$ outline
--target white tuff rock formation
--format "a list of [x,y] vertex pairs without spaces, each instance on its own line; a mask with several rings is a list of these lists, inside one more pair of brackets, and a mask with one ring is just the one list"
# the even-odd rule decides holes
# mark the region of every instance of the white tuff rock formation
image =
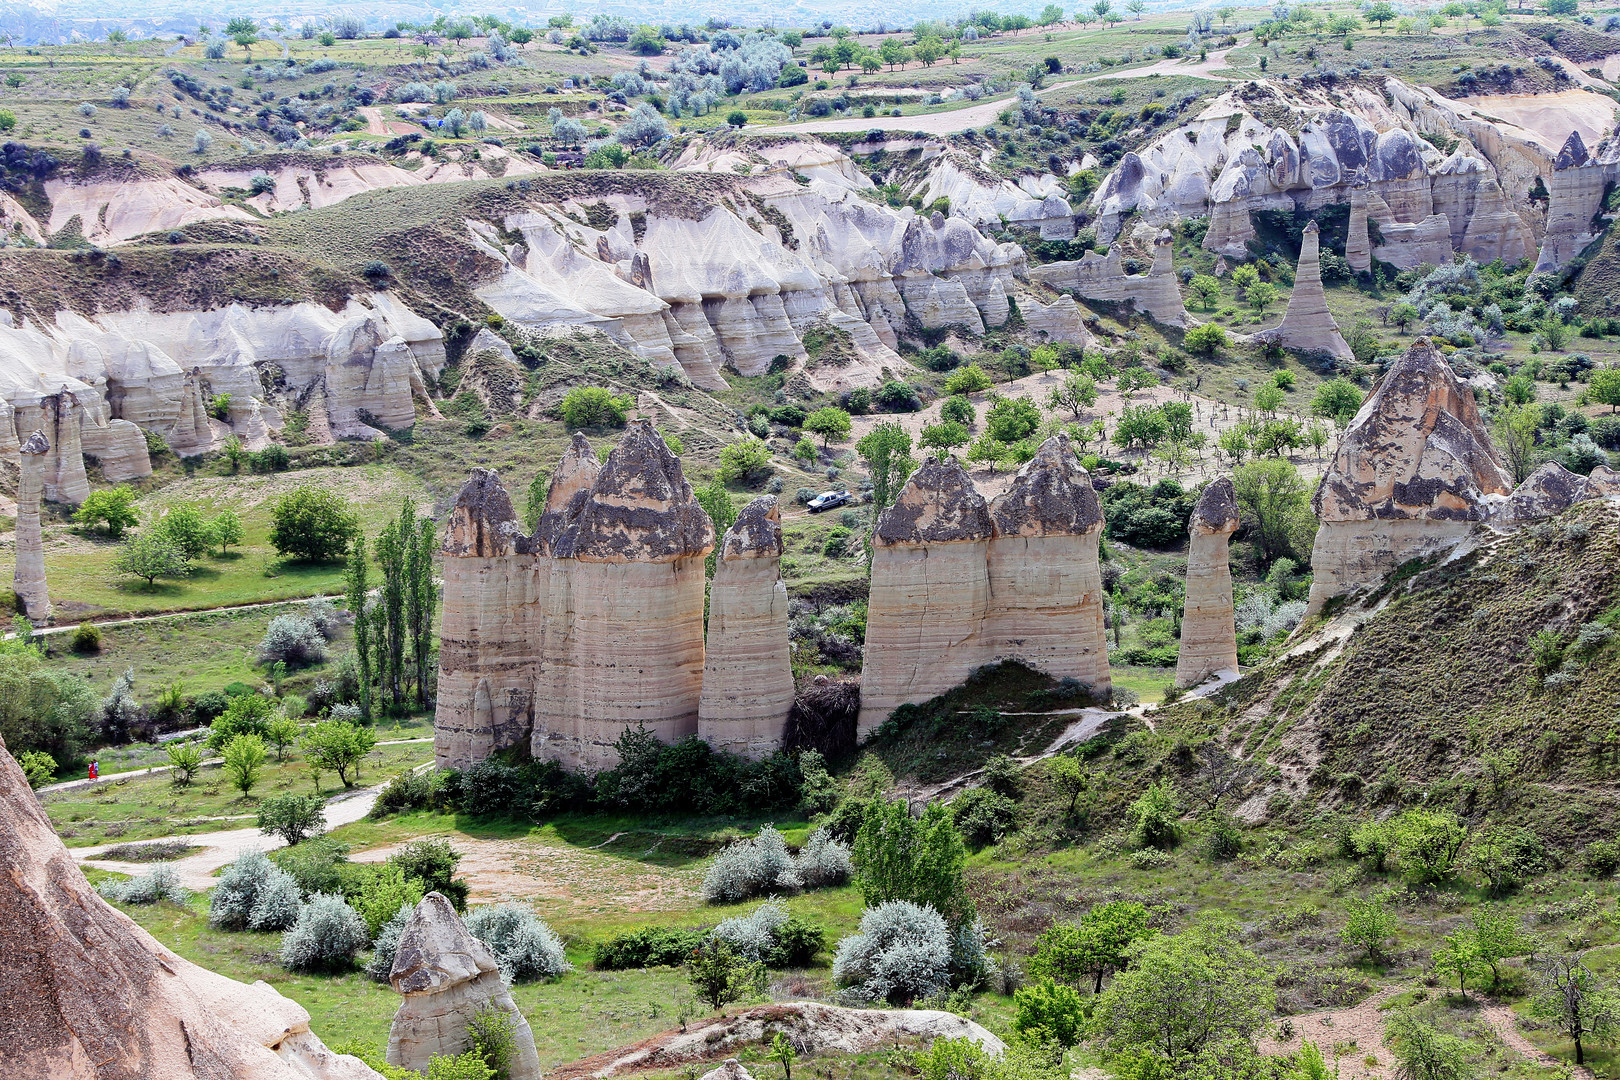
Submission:
[[900,705],[925,701],[962,683],[975,668],[1002,659],[1017,659],[1055,678],[1075,677],[1103,694],[1110,689],[1102,615],[1102,588],[1097,556],[1102,517],[1098,500],[1066,437],[1054,435],[1020,471],[1008,493],[989,506],[955,459],[929,458],[910,478],[893,506],[881,514],[876,529],[858,734],[866,737]]
[[716,552],[716,571],[710,587],[708,625],[697,734],[713,747],[758,760],[782,747],[785,723],[794,700],[795,687],[790,664],[787,590],[779,572],[783,546],[779,509],[774,495],[763,495],[749,504],[727,531]]
[[0,972],[0,998],[7,1014],[0,1026],[0,1061],[9,1080],[378,1080],[377,1074],[356,1058],[331,1052],[310,1030],[308,1012],[261,981],[247,986],[193,964],[163,946],[131,919],[102,900],[88,884],[51,825],[19,767],[0,742],[0,918],[0,944],[7,958]]
[[1206,486],[1192,514],[1184,610],[1175,685],[1185,688],[1197,685],[1213,675],[1238,671],[1233,588],[1229,563],[1229,540],[1241,524],[1231,478],[1221,477]]
[[1472,397],[1427,338],[1419,338],[1391,368],[1346,431],[1314,497],[1313,506],[1320,521],[1312,555],[1313,582],[1307,610],[1317,612],[1329,598],[1376,585],[1405,561],[1452,546],[1478,523],[1488,520],[1512,488]]
[[36,624],[48,621],[53,612],[45,576],[40,511],[44,480],[44,459],[50,447],[42,431],[37,430],[22,444],[15,533],[15,547],[14,592],[23,601],[25,615]]
[[433,1055],[459,1056],[472,1047],[467,1025],[480,1010],[495,1009],[508,1013],[513,1023],[514,1051],[508,1074],[514,1080],[540,1080],[542,1074],[531,1028],[516,1005],[488,948],[469,932],[446,897],[432,891],[419,902],[399,938],[389,983],[404,997],[392,1021],[387,1050],[388,1063],[425,1073]]
[[1151,269],[1145,274],[1129,275],[1125,273],[1117,248],[1112,248],[1105,257],[1089,251],[1080,260],[1051,263],[1031,268],[1028,273],[1031,280],[1060,289],[1071,290],[1086,299],[1114,301],[1134,301],[1136,307],[1160,322],[1184,326],[1188,325],[1188,317],[1173,267],[1173,239],[1167,230],[1161,230],[1155,240],[1154,257]]
[[1325,353],[1337,359],[1353,359],[1353,354],[1327,307],[1320,274],[1319,233],[1317,224],[1313,219],[1304,229],[1294,285],[1282,323],[1263,334],[1287,347],[1311,353]]

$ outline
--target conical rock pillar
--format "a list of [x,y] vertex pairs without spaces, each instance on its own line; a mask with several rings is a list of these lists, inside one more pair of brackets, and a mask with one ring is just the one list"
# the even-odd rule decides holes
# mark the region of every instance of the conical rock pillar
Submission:
[[1301,251],[1297,266],[1294,287],[1281,325],[1262,334],[1287,347],[1307,352],[1326,353],[1337,359],[1352,359],[1354,354],[1343,337],[1327,306],[1320,273],[1319,230],[1315,221],[1311,221],[1304,230]]
[[1241,524],[1231,478],[1221,477],[1206,487],[1193,512],[1176,684],[1180,688],[1195,686],[1211,676],[1238,670],[1234,610],[1234,596],[1229,564],[1229,539]]

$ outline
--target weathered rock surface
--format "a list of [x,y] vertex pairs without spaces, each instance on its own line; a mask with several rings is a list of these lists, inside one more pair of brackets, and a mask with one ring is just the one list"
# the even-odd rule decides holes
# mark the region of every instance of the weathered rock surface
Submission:
[[49,450],[49,445],[42,431],[36,430],[21,446],[15,534],[14,592],[22,600],[26,616],[36,624],[50,620],[53,612],[45,576],[40,511],[44,482],[44,459]]
[[1320,274],[1319,231],[1317,224],[1313,219],[1304,229],[1294,285],[1283,320],[1276,328],[1264,332],[1264,336],[1274,339],[1286,347],[1312,353],[1325,353],[1337,359],[1353,359],[1353,354],[1328,309]]
[[546,628],[532,747],[536,756],[560,759],[573,766],[607,767],[617,759],[612,745],[626,728],[642,724],[661,741],[672,743],[696,732],[704,666],[703,613],[705,588],[704,558],[715,544],[713,528],[675,458],[649,419],[635,420],[596,477],[578,509],[553,544],[551,553],[561,572],[552,575],[545,601]]
[[1131,275],[1125,273],[1117,248],[1112,248],[1105,257],[1089,251],[1080,260],[1049,263],[1028,269],[1030,280],[1061,289],[1072,290],[1087,299],[1116,301],[1133,300],[1139,310],[1149,313],[1157,321],[1178,325],[1187,325],[1187,315],[1173,267],[1173,241],[1168,231],[1161,231],[1155,241],[1153,265],[1148,273]]
[[717,550],[716,570],[709,592],[709,614],[697,733],[712,747],[756,759],[768,756],[783,745],[784,726],[794,700],[795,687],[790,664],[787,590],[779,571],[783,545],[779,509],[774,495],[763,495],[749,504],[727,531]]
[[9,1080],[376,1080],[378,1075],[354,1057],[334,1054],[309,1029],[309,1013],[262,982],[246,986],[183,960],[94,893],[56,834],[19,767],[0,743],[0,932],[6,961],[0,968],[0,1001],[5,1002],[5,1022],[0,1024],[0,1061]]
[[1498,508],[1492,524],[1507,530],[1522,524],[1555,516],[1580,502],[1620,495],[1620,474],[1606,466],[1599,466],[1589,477],[1572,473],[1557,462],[1549,461],[1543,463],[1513,491],[1506,503]]
[[1313,581],[1308,609],[1315,613],[1328,598],[1375,585],[1405,561],[1453,545],[1479,523],[1491,518],[1495,504],[1512,489],[1469,390],[1461,385],[1449,366],[1425,337],[1418,339],[1392,367],[1346,431],[1312,501],[1320,523],[1312,553]]
[[1555,160],[1547,187],[1549,195],[1547,224],[1535,268],[1536,273],[1553,272],[1563,268],[1597,237],[1591,226],[1601,206],[1606,189],[1620,176],[1620,143],[1609,139],[1595,156],[1589,152],[1578,131],[1572,130]]
[[389,983],[404,997],[392,1021],[386,1057],[391,1064],[425,1073],[434,1055],[457,1056],[472,1047],[467,1025],[481,1009],[505,1011],[513,1022],[514,1049],[508,1075],[514,1080],[540,1080],[541,1071],[531,1028],[515,1004],[489,949],[469,932],[444,895],[432,891],[419,902],[399,939]]
[[858,733],[864,738],[902,704],[924,701],[960,684],[976,668],[1000,659],[1017,659],[1056,678],[1074,677],[1105,694],[1110,688],[1102,616],[1102,589],[1096,554],[1103,517],[1096,497],[1065,436],[1055,436],[1020,470],[1008,492],[989,506],[956,460],[930,458],[911,477],[894,505],[880,516],[876,530]]
[[1184,688],[1195,686],[1214,674],[1238,671],[1233,588],[1229,563],[1229,540],[1241,524],[1232,480],[1223,476],[1210,483],[1201,495],[1192,515],[1184,610],[1175,685]]

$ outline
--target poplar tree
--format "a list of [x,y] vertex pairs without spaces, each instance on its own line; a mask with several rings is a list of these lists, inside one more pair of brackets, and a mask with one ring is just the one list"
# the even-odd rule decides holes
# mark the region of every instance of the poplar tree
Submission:
[[371,717],[371,690],[373,679],[371,626],[367,617],[366,604],[369,590],[366,542],[364,536],[356,535],[350,549],[346,574],[346,606],[355,618],[354,631],[359,680],[359,691],[361,714],[368,721]]
[[426,686],[431,652],[432,625],[436,599],[436,587],[433,574],[433,548],[436,535],[433,521],[423,518],[416,522],[409,553],[406,589],[407,620],[410,631],[412,655],[415,668],[417,705],[426,708],[427,702]]
[[414,514],[414,503],[407,498],[402,508],[402,520],[387,523],[376,541],[376,555],[382,574],[381,608],[383,612],[382,647],[382,686],[392,706],[402,705],[405,638],[406,577],[411,524],[405,514]]

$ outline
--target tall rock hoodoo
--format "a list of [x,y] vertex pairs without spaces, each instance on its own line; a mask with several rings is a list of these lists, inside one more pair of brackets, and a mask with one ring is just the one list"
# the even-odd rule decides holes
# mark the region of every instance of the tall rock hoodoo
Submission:
[[540,1080],[542,1074],[531,1028],[516,1005],[488,948],[469,932],[445,896],[432,891],[418,903],[399,939],[389,983],[404,997],[391,1024],[386,1058],[390,1064],[424,1073],[434,1055],[458,1056],[472,1047],[468,1024],[480,1010],[496,1009],[512,1017],[514,1049],[508,1075],[514,1080]]
[[1378,584],[1387,574],[1405,561],[1452,545],[1492,515],[1496,504],[1513,489],[1477,410],[1474,399],[1427,339],[1419,339],[1392,368],[1352,420],[1312,502],[1320,523],[1312,554],[1313,581],[1308,610],[1316,613],[1329,598]]
[[435,722],[436,762],[441,768],[464,767],[496,751],[527,744],[532,731],[532,694],[540,644],[532,629],[534,571],[519,554],[519,529],[509,496],[493,471],[477,468],[458,494],[442,549],[443,601],[440,631],[440,661]]
[[720,543],[709,598],[709,618],[697,733],[711,746],[756,759],[780,749],[795,690],[789,657],[788,596],[779,572],[783,546],[779,509],[774,495],[762,496],[746,506]]
[[1198,684],[1213,675],[1238,670],[1234,613],[1234,596],[1229,564],[1229,540],[1240,524],[1233,484],[1229,477],[1222,477],[1207,485],[1192,513],[1185,600],[1175,685],[1184,689]]
[[378,1075],[354,1057],[333,1053],[309,1030],[309,1013],[262,982],[247,986],[184,960],[94,893],[57,835],[20,769],[0,742],[0,921],[5,963],[0,969],[0,998],[7,1014],[0,1026],[0,1071],[10,1080],[375,1080]]
[[1086,470],[1079,465],[1067,435],[1046,439],[1033,459],[1020,468],[1007,492],[990,503],[993,535],[988,547],[990,597],[984,632],[986,651],[991,658],[1014,657],[1054,678],[1076,678],[1102,693],[1111,688],[1098,549],[1103,520],[1100,503]]
[[858,736],[868,736],[898,705],[925,701],[962,683],[978,667],[1003,659],[1019,660],[1055,678],[1075,677],[1103,694],[1110,689],[1097,552],[1103,521],[1098,500],[1066,437],[1054,435],[1018,473],[1009,491],[989,506],[956,460],[930,458],[911,477],[893,507],[883,512],[876,528]]
[[572,764],[603,768],[614,763],[613,744],[626,728],[640,724],[666,744],[696,733],[704,665],[703,615],[705,588],[704,558],[715,544],[714,530],[675,458],[649,419],[636,420],[595,478],[578,509],[552,544],[549,553],[558,564],[545,596],[546,627],[533,741],[533,753]]
[[958,461],[931,457],[913,473],[893,506],[883,511],[876,525],[862,680],[862,706],[857,731],[861,738],[872,732],[900,704],[925,701],[959,684],[985,660],[981,630],[989,604],[988,548],[993,531],[988,505]]
[[40,510],[44,483],[45,459],[50,447],[43,432],[37,430],[21,445],[15,540],[16,556],[14,574],[14,592],[22,600],[26,616],[37,624],[49,620],[53,612],[45,577]]
[[1297,266],[1295,284],[1282,322],[1272,330],[1265,332],[1266,336],[1289,348],[1312,353],[1326,353],[1337,359],[1352,359],[1353,354],[1327,307],[1320,274],[1319,229],[1314,219],[1305,227]]

